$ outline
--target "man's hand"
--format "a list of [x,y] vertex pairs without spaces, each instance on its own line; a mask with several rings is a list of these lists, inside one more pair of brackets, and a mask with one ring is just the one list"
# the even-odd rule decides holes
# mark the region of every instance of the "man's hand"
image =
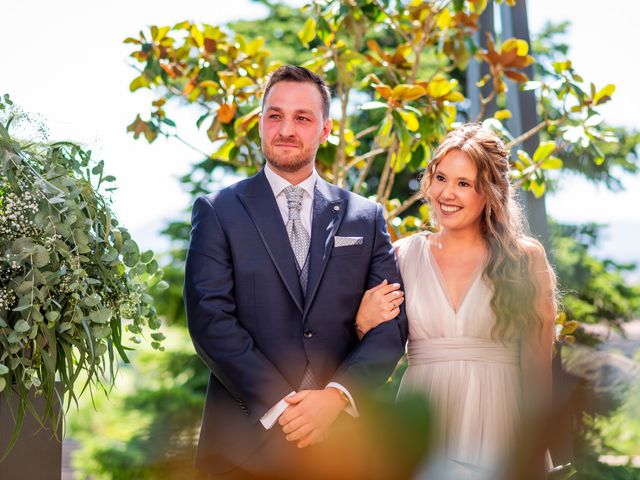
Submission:
[[342,410],[347,406],[347,402],[336,388],[329,387],[322,390],[304,390],[285,398],[286,402],[290,404],[285,411],[279,418],[279,422],[288,441],[295,442],[300,449],[321,442],[325,437],[329,428],[334,422]]

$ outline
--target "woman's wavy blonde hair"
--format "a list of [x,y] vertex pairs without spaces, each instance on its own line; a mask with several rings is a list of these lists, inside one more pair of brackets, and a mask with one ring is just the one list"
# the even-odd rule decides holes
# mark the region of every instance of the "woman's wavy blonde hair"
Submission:
[[483,274],[494,285],[494,293],[491,302],[497,321],[491,333],[494,338],[507,339],[515,335],[538,330],[542,325],[543,320],[534,305],[539,291],[532,267],[531,242],[538,242],[524,234],[522,210],[515,198],[510,180],[509,152],[500,138],[494,133],[477,124],[465,124],[449,133],[436,149],[421,181],[421,191],[425,199],[429,199],[428,194],[438,165],[447,153],[453,150],[463,151],[477,166],[476,190],[484,196],[486,202],[481,218],[481,231],[489,250],[489,258]]

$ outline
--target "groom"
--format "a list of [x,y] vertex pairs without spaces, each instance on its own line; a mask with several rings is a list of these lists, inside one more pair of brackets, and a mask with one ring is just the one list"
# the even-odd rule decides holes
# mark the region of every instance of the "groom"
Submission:
[[330,93],[323,80],[305,68],[285,65],[273,72],[265,90],[259,129],[266,165],[262,171],[223,190],[198,198],[193,206],[191,239],[186,262],[185,301],[189,330],[197,353],[211,370],[195,467],[210,473],[210,478],[308,478],[304,463],[305,455],[316,447],[340,415],[357,416],[358,390],[380,385],[387,379],[403,352],[408,329],[404,312],[375,328],[358,341],[354,321],[363,292],[384,280],[401,282],[381,206],[330,184],[319,177],[314,168],[317,149],[329,136],[333,124],[329,116]]

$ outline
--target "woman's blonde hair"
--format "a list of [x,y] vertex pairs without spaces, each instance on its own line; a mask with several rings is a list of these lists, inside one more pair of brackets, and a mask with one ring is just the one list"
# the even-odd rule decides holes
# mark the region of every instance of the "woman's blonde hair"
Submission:
[[421,181],[421,191],[426,200],[439,163],[451,150],[458,150],[466,154],[474,163],[477,169],[476,190],[483,195],[486,202],[481,218],[481,231],[489,250],[489,258],[483,275],[495,286],[491,304],[497,320],[492,332],[492,336],[503,339],[535,330],[542,326],[542,318],[534,306],[539,290],[532,267],[533,255],[531,244],[539,242],[526,236],[524,232],[522,210],[515,198],[510,178],[509,152],[500,138],[494,133],[477,124],[465,124],[449,133],[436,149]]

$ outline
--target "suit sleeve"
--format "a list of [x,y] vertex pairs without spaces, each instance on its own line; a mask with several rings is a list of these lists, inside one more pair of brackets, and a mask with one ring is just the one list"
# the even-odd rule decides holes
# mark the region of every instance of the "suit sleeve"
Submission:
[[255,345],[250,333],[237,321],[233,267],[229,243],[215,210],[215,206],[205,197],[199,197],[193,205],[191,238],[186,260],[184,296],[188,327],[196,352],[253,421],[257,422],[268,410],[285,396],[294,390],[275,367]]
[[[370,388],[382,385],[392,373],[399,359],[405,352],[405,345],[408,333],[407,319],[403,303],[399,315],[393,320],[382,323],[368,332],[350,353],[337,371],[334,380],[349,389]],[[376,209],[375,229],[373,247],[367,282],[367,289],[371,288],[386,279],[391,283],[402,283],[396,259],[387,229],[381,206],[379,204]]]

